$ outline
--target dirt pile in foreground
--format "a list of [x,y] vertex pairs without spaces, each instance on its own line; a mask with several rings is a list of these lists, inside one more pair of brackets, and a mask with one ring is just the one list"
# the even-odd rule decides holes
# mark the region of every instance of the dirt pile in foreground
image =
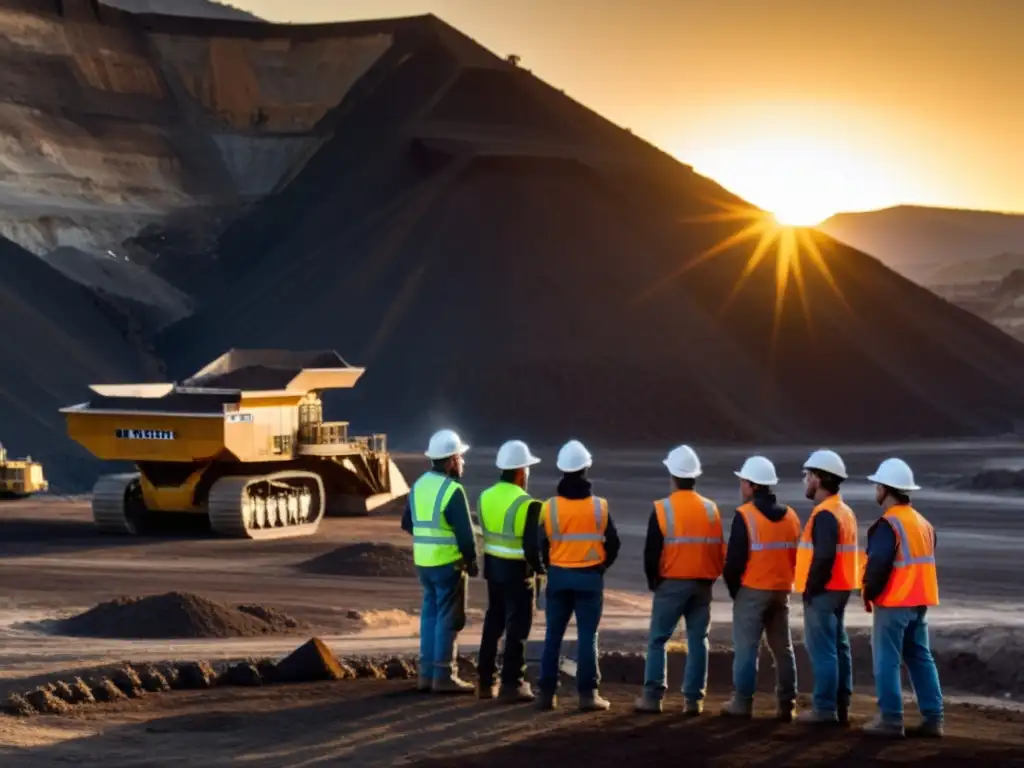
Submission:
[[58,633],[77,636],[129,639],[253,637],[270,634],[289,634],[303,629],[303,625],[283,612],[263,606],[249,605],[232,606],[189,593],[173,592],[167,594],[144,597],[124,597],[100,604],[81,614],[57,622],[55,628]]
[[391,577],[400,578],[417,576],[411,549],[390,544],[361,542],[340,547],[332,551],[311,559],[299,565],[300,569],[308,573],[363,577]]

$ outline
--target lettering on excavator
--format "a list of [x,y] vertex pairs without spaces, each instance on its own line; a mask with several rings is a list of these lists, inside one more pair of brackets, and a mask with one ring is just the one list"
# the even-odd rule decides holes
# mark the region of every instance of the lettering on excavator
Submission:
[[176,440],[175,432],[171,430],[154,430],[132,429],[116,429],[115,434],[118,439],[135,439],[158,440]]

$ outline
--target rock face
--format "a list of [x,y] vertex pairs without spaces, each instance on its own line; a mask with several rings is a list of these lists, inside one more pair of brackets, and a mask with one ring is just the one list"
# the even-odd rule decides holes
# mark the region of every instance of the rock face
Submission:
[[[11,445],[44,461],[55,490],[88,490],[97,468],[66,440],[56,409],[82,400],[89,383],[181,378],[232,347],[332,348],[368,371],[356,389],[343,395],[354,430],[387,431],[393,444],[415,443],[442,422],[486,442],[525,432],[536,442],[562,442],[570,433],[595,443],[663,445],[680,439],[757,442],[946,437],[1009,431],[1022,411],[1018,382],[1024,377],[1024,348],[984,322],[904,280],[874,259],[816,233],[758,230],[764,219],[740,199],[431,16],[317,26],[137,15],[87,0],[0,0],[0,233],[15,242],[0,257],[35,261],[36,279],[0,270],[0,324],[19,333],[0,335],[0,385],[15,407],[0,412],[0,429]],[[828,350],[831,386],[819,386],[820,358],[810,350]],[[436,344],[444,328],[458,328],[458,344]]]

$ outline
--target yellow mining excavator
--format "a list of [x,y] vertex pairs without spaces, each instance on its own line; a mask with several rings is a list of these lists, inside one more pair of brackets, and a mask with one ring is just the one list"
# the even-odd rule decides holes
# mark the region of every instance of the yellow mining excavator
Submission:
[[22,459],[9,459],[2,443],[0,443],[0,500],[20,499],[48,490],[48,483],[45,479],[42,466],[39,462],[34,462],[30,456]]
[[363,515],[409,492],[406,481],[388,453],[385,435],[350,436],[347,422],[324,422],[321,391],[353,387],[365,369],[350,366],[334,351],[230,350],[182,383],[93,385],[89,401],[62,409],[70,437],[102,460],[134,461],[137,472],[101,476],[94,486],[92,507],[95,524],[102,532],[135,535],[145,531],[147,521],[165,513],[207,515],[212,532],[234,538],[275,539],[313,535],[325,514]]

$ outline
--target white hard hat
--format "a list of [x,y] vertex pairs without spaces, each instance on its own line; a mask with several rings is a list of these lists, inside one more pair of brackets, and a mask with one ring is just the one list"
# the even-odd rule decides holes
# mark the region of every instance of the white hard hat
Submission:
[[684,479],[694,479],[702,474],[701,463],[696,453],[687,445],[681,445],[670,451],[663,463],[668,469],[672,476]]
[[879,466],[875,474],[866,478],[871,482],[901,491],[909,491],[920,490],[919,486],[915,484],[913,472],[908,464],[899,458],[890,458],[883,461]]
[[511,470],[525,468],[540,463],[540,459],[532,455],[526,443],[520,440],[511,440],[504,443],[498,450],[496,461],[496,466],[503,470]]
[[556,464],[558,470],[564,473],[568,473],[577,472],[590,467],[592,464],[592,456],[582,443],[574,439],[563,445],[558,454]]
[[433,460],[439,460],[466,453],[469,449],[468,445],[464,444],[458,434],[452,430],[443,429],[431,436],[425,456]]
[[745,461],[740,471],[733,473],[739,478],[754,484],[764,486],[772,486],[778,484],[778,479],[775,468],[772,462],[763,456],[752,456]]
[[847,471],[844,463],[841,457],[834,451],[822,449],[813,452],[804,463],[803,468],[820,470],[844,479],[848,477]]

